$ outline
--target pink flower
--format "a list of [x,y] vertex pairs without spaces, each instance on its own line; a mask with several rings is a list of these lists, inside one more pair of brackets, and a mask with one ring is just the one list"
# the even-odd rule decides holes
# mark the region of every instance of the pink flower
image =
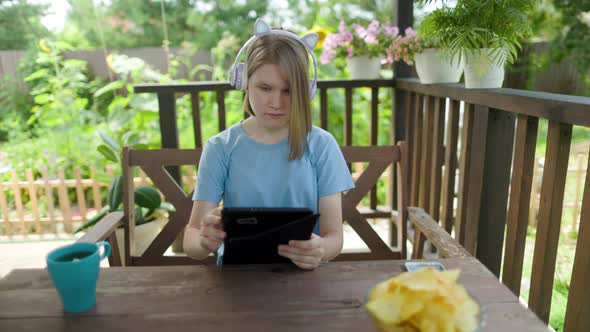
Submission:
[[413,27],[409,27],[405,29],[405,33],[406,37],[410,37],[411,38],[416,36],[416,32],[411,28]]
[[348,46],[350,47],[347,47],[348,57],[352,57],[353,55],[353,51],[352,47]]
[[366,37],[367,33],[365,29],[361,26],[357,24],[353,24],[353,28],[354,28],[357,35],[362,39],[364,39]]
[[348,30],[346,24],[343,19],[341,19],[339,25],[339,32],[342,33],[348,32]]
[[394,26],[387,24],[384,27],[384,31],[387,36],[396,37],[399,33],[399,28],[396,26]]
[[324,48],[320,57],[320,61],[322,64],[326,64],[332,61],[333,59],[336,55],[336,51],[329,48]]
[[350,42],[352,42],[354,38],[352,34],[350,32],[346,31],[342,33],[342,35],[345,41]]

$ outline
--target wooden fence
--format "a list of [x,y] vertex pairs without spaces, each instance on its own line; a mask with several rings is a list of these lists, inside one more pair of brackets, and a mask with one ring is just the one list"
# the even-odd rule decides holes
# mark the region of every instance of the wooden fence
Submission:
[[[74,168],[74,179],[65,179],[64,171],[58,171],[56,175],[50,176],[44,167],[40,178],[34,178],[32,169],[27,169],[25,173],[25,179],[19,179],[15,171],[12,172],[11,180],[6,182],[0,182],[0,236],[6,236],[9,240],[18,234],[19,238],[34,234],[42,235],[53,234],[58,236],[72,233],[76,227],[102,209],[106,204],[106,199],[109,183],[97,179],[95,167],[90,167],[90,178],[82,178],[82,168]],[[184,189],[188,192],[193,192],[195,180],[195,168],[187,167],[182,169]],[[136,185],[151,184],[151,180],[140,170],[135,179]],[[113,168],[107,165],[105,172],[109,178],[113,177]]]

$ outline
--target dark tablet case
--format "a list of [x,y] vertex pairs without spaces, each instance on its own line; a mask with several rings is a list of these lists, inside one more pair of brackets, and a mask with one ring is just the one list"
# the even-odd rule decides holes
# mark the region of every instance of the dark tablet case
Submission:
[[286,244],[291,240],[308,240],[320,215],[314,215],[310,209],[294,208],[224,208],[222,212],[222,222],[227,235],[224,244],[224,252],[222,260],[222,265],[239,264],[254,264],[287,263],[291,260],[278,255],[278,244]]

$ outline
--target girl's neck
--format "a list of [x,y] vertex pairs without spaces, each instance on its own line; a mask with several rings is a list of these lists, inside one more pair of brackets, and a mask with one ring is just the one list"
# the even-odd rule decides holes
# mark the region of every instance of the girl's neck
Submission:
[[260,125],[260,124],[253,115],[244,120],[241,125],[246,134],[255,141],[262,144],[275,144],[283,140],[288,136],[289,130],[288,126],[281,128],[266,128]]

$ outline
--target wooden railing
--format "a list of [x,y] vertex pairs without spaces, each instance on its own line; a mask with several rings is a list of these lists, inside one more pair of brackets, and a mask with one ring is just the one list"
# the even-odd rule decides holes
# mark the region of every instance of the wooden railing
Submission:
[[[411,158],[411,172],[410,205],[422,207],[450,232],[454,231],[456,239],[499,277],[503,258],[502,280],[516,295],[520,293],[523,265],[539,119],[549,120],[544,170],[542,178],[538,219],[528,306],[546,323],[549,319],[569,155],[573,125],[590,127],[590,98],[509,89],[475,90],[465,89],[461,84],[435,85],[423,85],[413,78],[396,80],[397,95],[402,95],[404,119]],[[590,178],[587,172],[573,272],[571,280],[565,326],[565,331],[590,331],[590,292],[587,287],[590,270]],[[454,176],[458,166],[458,181]],[[456,215],[453,208],[456,201]]]

